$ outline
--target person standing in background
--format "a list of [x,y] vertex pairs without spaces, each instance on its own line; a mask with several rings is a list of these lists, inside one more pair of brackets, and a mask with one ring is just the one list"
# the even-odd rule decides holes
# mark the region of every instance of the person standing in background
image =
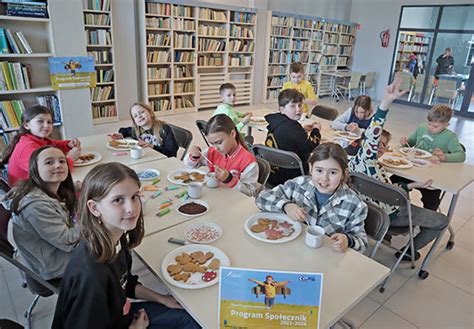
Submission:
[[454,65],[454,59],[452,55],[452,51],[451,48],[446,48],[443,54],[441,55],[436,59],[437,65],[435,73],[435,78],[439,80],[439,75],[444,74],[449,74],[452,72]]

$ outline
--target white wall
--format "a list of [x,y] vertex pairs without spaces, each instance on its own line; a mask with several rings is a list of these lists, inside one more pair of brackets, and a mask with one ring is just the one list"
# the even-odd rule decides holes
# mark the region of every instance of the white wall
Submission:
[[351,12],[352,0],[268,0],[268,10],[270,10],[293,13],[302,15],[313,16],[326,18],[344,20],[349,20]]

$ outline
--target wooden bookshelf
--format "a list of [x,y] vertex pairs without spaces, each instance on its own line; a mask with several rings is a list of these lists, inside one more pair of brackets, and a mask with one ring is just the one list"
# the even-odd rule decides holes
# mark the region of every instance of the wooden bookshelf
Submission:
[[407,70],[410,62],[410,56],[414,53],[420,56],[424,66],[428,52],[429,52],[431,36],[430,34],[419,32],[400,32],[398,42],[397,54],[394,71],[398,71]]
[[[255,10],[233,7],[210,7],[183,5],[179,1],[167,3],[143,0],[139,4],[141,47],[142,98],[152,106],[157,116],[189,112],[217,106],[220,102],[219,86],[227,81],[236,85],[238,102],[242,104],[251,104],[253,84],[253,75],[256,14]],[[157,40],[161,41],[168,35],[169,43],[154,42]],[[153,51],[161,51],[152,59],[149,53]]]
[[86,35],[86,48],[88,56],[92,56],[95,60],[95,66],[97,74],[97,86],[91,89],[91,107],[93,122],[95,124],[109,123],[118,121],[118,117],[115,82],[113,35],[112,5],[113,1],[109,0],[83,0],[83,7],[84,27]]
[[355,23],[333,21],[328,19],[285,13],[269,11],[267,15],[267,32],[268,36],[266,58],[267,69],[265,75],[264,102],[272,102],[276,101],[282,86],[288,80],[290,63],[300,61],[305,67],[305,79],[311,83],[319,96],[330,94],[330,81],[320,72],[332,72],[349,70],[352,62],[353,47],[355,39]]
[[[0,94],[0,137],[3,143],[7,144],[19,128],[21,121],[21,113],[29,106],[40,103],[51,108],[54,114],[54,126],[61,126],[63,117],[60,104],[60,96],[58,92],[52,89],[49,71],[48,58],[54,56],[54,45],[51,28],[50,18],[40,18],[0,15],[0,26],[5,32],[7,28],[12,33],[21,32],[24,36],[31,49],[32,53],[15,53],[10,41],[6,40],[8,47],[0,53]],[[0,3],[0,12],[5,13],[6,3]],[[19,47],[20,40],[15,37],[15,43],[18,49],[26,47]],[[48,102],[44,103],[47,96]]]

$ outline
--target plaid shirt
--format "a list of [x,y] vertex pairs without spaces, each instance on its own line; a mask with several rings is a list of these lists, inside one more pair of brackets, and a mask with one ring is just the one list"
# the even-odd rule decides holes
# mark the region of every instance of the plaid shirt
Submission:
[[270,190],[266,190],[260,193],[256,199],[256,204],[261,210],[273,212],[284,212],[283,207],[288,203],[294,203],[305,210],[308,216],[308,221],[313,225],[315,224],[324,228],[327,235],[331,236],[335,233],[343,233],[347,235],[353,249],[362,252],[367,248],[367,236],[364,227],[364,221],[367,215],[367,206],[355,192],[345,185],[337,190],[323,206],[319,210],[317,207],[315,187],[310,176],[301,176],[290,180]]

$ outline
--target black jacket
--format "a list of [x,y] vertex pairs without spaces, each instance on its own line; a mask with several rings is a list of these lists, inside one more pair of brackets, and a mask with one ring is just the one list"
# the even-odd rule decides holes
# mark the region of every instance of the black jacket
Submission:
[[178,145],[172,130],[171,127],[165,124],[162,128],[160,132],[160,136],[163,142],[159,144],[151,129],[143,132],[141,136],[136,136],[134,127],[128,127],[120,128],[119,131],[123,136],[125,138],[132,138],[137,140],[141,140],[153,145],[153,149],[169,157],[176,157],[179,146]]
[[[265,142],[266,146],[277,148],[282,150],[291,151],[297,154],[303,162],[305,173],[309,172],[307,162],[310,155],[314,148],[319,145],[321,137],[319,129],[314,128],[309,135],[298,121],[293,120],[280,113],[273,113],[264,117],[270,125],[267,126],[268,132]],[[292,178],[300,176],[301,174],[300,170],[290,169],[285,169],[273,167],[268,182],[274,186],[281,184]]]
[[55,311],[52,328],[56,329],[61,328],[73,329],[78,328],[128,328],[133,315],[129,314],[124,315],[124,306],[126,302],[126,297],[134,298],[135,287],[138,283],[138,277],[130,274],[132,261],[130,253],[126,248],[122,248],[112,263],[98,263],[95,256],[83,240],[79,245],[74,251],[65,272]]

